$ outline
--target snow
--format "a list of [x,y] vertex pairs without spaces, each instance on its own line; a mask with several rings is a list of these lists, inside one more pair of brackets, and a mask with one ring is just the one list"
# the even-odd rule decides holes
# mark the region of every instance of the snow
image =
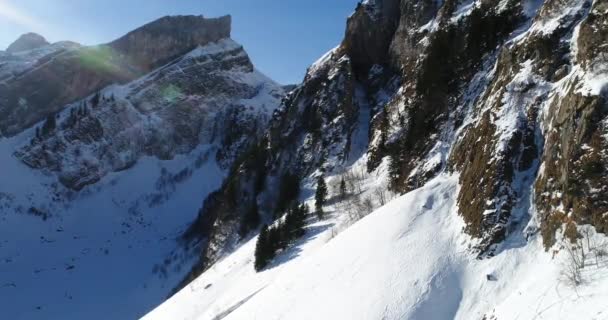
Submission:
[[77,44],[69,42],[59,42],[31,50],[14,53],[0,53],[0,84],[11,80],[16,76],[31,70],[31,68],[35,67],[38,62],[45,57],[63,50],[70,50],[78,47]]
[[310,224],[306,238],[296,248],[278,257],[273,266],[259,273],[254,273],[252,257],[255,245],[255,238],[221,261],[168,301],[143,318],[147,320],[168,319],[402,319],[482,319],[484,315],[505,319],[581,319],[592,319],[606,311],[605,300],[608,295],[608,266],[588,266],[589,283],[575,290],[564,283],[561,272],[565,253],[554,256],[543,251],[539,237],[532,236],[527,243],[521,234],[508,238],[505,250],[492,259],[476,260],[467,248],[471,241],[461,233],[463,223],[456,213],[455,198],[458,192],[458,177],[454,175],[441,175],[423,187],[396,199],[332,238],[330,225],[337,223],[336,218]]
[[481,4],[478,1],[474,0],[468,0],[461,2],[455,10],[450,20],[451,23],[456,23],[466,16],[470,15],[473,10]]
[[602,66],[596,70],[585,72],[581,80],[582,83],[577,92],[585,96],[597,96],[603,94],[608,88],[608,65]]
[[[197,167],[200,156],[210,152],[212,146],[202,146],[188,155],[178,156],[172,161],[161,161],[154,158],[142,158],[136,166],[127,171],[111,174],[95,185],[88,187],[79,194],[64,194],[56,184],[54,177],[29,169],[12,156],[12,150],[27,133],[14,138],[0,140],[0,163],[3,169],[0,181],[0,194],[5,194],[9,200],[0,209],[0,293],[4,297],[0,303],[3,314],[15,319],[59,318],[64,319],[131,319],[140,316],[162,301],[177,282],[191,263],[188,259],[169,264],[166,277],[152,267],[159,265],[177,248],[176,237],[195,217],[205,195],[218,188],[225,174],[212,159]],[[176,174],[185,169],[192,170],[192,176],[179,183],[161,188],[157,184],[165,173]],[[27,213],[31,206],[49,213],[49,217],[45,220]],[[183,270],[175,269],[182,263]]]
[[[562,241],[546,252],[541,243],[532,190],[538,167],[542,171],[543,165],[537,162],[528,170],[514,174],[512,187],[518,198],[514,205],[509,234],[492,259],[477,260],[471,249],[476,243],[462,232],[464,224],[458,215],[456,201],[459,190],[458,175],[443,173],[420,188],[394,200],[352,225],[340,204],[329,205],[330,218],[322,222],[311,219],[306,236],[294,247],[280,254],[271,267],[259,273],[253,271],[253,254],[256,238],[252,239],[203,274],[190,285],[144,318],[148,320],[163,319],[415,319],[601,319],[606,317],[608,290],[608,260],[586,264],[583,273],[584,283],[575,288],[563,278],[568,257]],[[521,127],[529,106],[546,94],[564,93],[577,76],[584,76],[580,91],[599,95],[606,85],[605,70],[587,72],[575,66],[565,78],[553,84],[535,74],[533,60],[522,64],[501,93],[489,98],[483,107],[499,106],[493,115],[498,137],[497,155],[505,151],[507,142]],[[574,5],[548,15],[549,19],[543,21],[537,20],[514,33],[510,43],[516,45],[519,41],[536,33],[551,34],[567,19],[572,19],[581,9],[584,1],[576,1]],[[478,75],[468,89],[463,108],[471,108],[496,71],[487,69]],[[429,170],[443,161],[453,142],[453,134],[443,138],[420,166],[420,170]],[[366,177],[363,194],[372,195],[371,189],[386,185],[386,163]],[[534,17],[542,3],[536,0],[524,1],[524,15]],[[476,2],[464,0],[456,10],[456,18],[465,16]],[[328,60],[326,55],[311,68],[313,74]],[[474,121],[470,112],[465,109],[465,125]],[[605,236],[593,234],[593,241],[606,242]],[[351,170],[357,170],[363,160],[355,161]],[[545,112],[552,98],[539,107]],[[489,205],[501,199],[489,199]],[[423,28],[432,28],[432,22]]]
[[334,54],[338,49],[340,47],[335,47],[326,53],[309,67],[307,74],[313,76],[330,61]]
[[197,57],[217,54],[235,50],[242,49],[242,46],[233,40],[228,38],[226,38],[218,41],[210,43],[204,46],[199,46],[185,56],[185,58],[192,58]]
[[[541,35],[549,35],[556,31],[560,26],[564,26],[567,21],[577,18],[577,15],[586,10],[585,5],[589,0],[572,0],[567,3],[567,5],[559,4],[554,5],[552,10],[546,9],[542,16],[544,19],[539,15],[530,28],[529,33],[537,33]],[[524,7],[527,16],[531,16],[531,13],[536,11],[535,8],[537,3],[532,0],[531,4]]]
[[[12,299],[0,299],[2,314],[14,319],[135,319],[160,304],[183,278],[194,262],[197,253],[183,250],[177,239],[195,218],[206,196],[220,187],[226,173],[215,160],[219,142],[208,136],[201,137],[202,144],[184,154],[177,152],[171,160],[165,161],[142,155],[133,150],[123,150],[118,156],[124,160],[139,156],[134,166],[125,171],[109,172],[97,183],[77,192],[68,190],[58,183],[56,174],[30,169],[12,154],[33,137],[35,129],[30,129],[14,137],[0,140],[0,296]],[[120,115],[131,125],[124,130],[144,131],[148,128],[162,128],[163,122],[158,113],[141,114],[130,102],[134,95],[149,90],[158,90],[158,83],[193,59],[204,62],[206,57],[237,50],[223,59],[239,58],[241,46],[230,40],[223,40],[194,50],[180,60],[160,68],[149,75],[125,85],[113,85],[101,90],[104,96],[114,95],[122,108],[130,109]],[[213,95],[203,102],[201,109],[214,106],[210,101],[217,101],[217,105],[233,104],[256,116],[269,118],[283,95],[281,87],[258,71],[242,72],[237,68],[221,73],[235,84],[253,89],[241,99]],[[92,157],[97,160],[95,145],[85,145],[77,161]],[[100,107],[90,112],[115,114],[115,110]],[[62,112],[61,119],[67,118],[71,107],[79,106],[77,101]],[[70,158],[64,164],[63,170],[72,164]],[[155,111],[163,106],[155,105],[151,110]],[[165,78],[157,77],[162,71]]]

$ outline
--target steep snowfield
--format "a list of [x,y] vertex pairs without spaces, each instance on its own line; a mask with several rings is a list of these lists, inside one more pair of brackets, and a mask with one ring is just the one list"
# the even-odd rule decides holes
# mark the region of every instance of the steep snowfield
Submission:
[[503,251],[492,259],[476,260],[467,248],[471,241],[460,232],[463,224],[456,213],[455,198],[458,191],[458,180],[455,176],[441,175],[422,188],[409,193],[387,204],[332,239],[333,225],[343,219],[343,214],[334,211],[334,218],[327,221],[311,223],[304,241],[278,256],[274,264],[263,272],[255,273],[253,269],[254,238],[209,270],[167,302],[148,315],[144,319],[388,319],[479,319],[495,317],[501,319],[601,319],[608,317],[608,270],[604,262],[587,268],[587,283],[574,290],[563,281],[561,276],[563,253],[554,258],[543,250],[539,239],[531,237],[528,242],[520,235],[513,235],[507,242]]
[[[15,140],[0,140],[0,164],[3,170],[0,185],[0,290],[2,314],[14,319],[130,319],[138,317],[162,301],[180,279],[181,273],[173,268],[179,266],[180,261],[168,263],[166,273],[160,267],[176,247],[175,237],[194,219],[202,197],[218,187],[225,174],[213,161],[201,162],[210,152],[213,146],[202,146],[189,155],[179,156],[170,161],[160,161],[154,158],[145,158],[130,170],[110,175],[94,186],[88,187],[79,194],[63,195],[74,199],[66,200],[54,193],[59,190],[53,177],[31,170],[11,156]],[[191,172],[190,176],[178,183],[161,186],[162,176],[174,175],[185,170]],[[32,213],[30,207],[49,215],[44,219]],[[188,269],[190,261],[186,259],[184,269]]]

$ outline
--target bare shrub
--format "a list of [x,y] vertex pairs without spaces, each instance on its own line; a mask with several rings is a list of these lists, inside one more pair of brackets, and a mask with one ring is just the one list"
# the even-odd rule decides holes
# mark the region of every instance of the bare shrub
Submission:
[[380,206],[384,206],[388,201],[388,190],[384,187],[380,187],[374,191],[374,194],[376,198],[380,204]]
[[585,265],[585,257],[584,248],[578,244],[564,243],[563,247],[566,253],[562,266],[561,274],[566,284],[573,287],[577,287],[583,283],[582,270]]

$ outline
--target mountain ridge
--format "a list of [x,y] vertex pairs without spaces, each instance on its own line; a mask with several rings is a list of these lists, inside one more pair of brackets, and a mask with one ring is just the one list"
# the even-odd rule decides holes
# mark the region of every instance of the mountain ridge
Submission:
[[[594,228],[601,240],[606,229],[606,200],[603,194],[608,163],[605,159],[607,103],[606,59],[595,49],[608,44],[604,32],[606,3],[598,0],[546,1],[475,0],[467,1],[450,0],[436,1],[387,0],[362,2],[348,19],[344,41],[309,68],[303,83],[286,98],[251,157],[244,159],[228,177],[221,189],[208,197],[185,238],[201,248],[199,262],[181,285],[218,277],[212,269],[234,253],[239,260],[249,250],[257,229],[248,224],[251,207],[259,210],[262,224],[280,224],[284,201],[310,201],[319,176],[330,176],[334,182],[360,176],[361,164],[353,168],[353,162],[365,161],[367,175],[386,175],[387,188],[398,194],[414,193],[438,177],[446,174],[458,177],[454,214],[462,221],[462,233],[468,237],[466,249],[471,260],[504,259],[517,249],[542,244],[545,250],[561,254],[571,246],[577,247],[587,228]],[[243,259],[235,262],[234,274],[225,269],[228,288],[242,288],[231,280],[242,272],[248,275],[238,279],[272,286],[274,271],[268,270],[257,274],[246,271],[252,261]],[[237,303],[230,311],[243,317],[240,310],[265,310],[269,301],[253,298],[256,302]],[[302,191],[298,197],[285,199],[276,191],[291,185],[291,180],[283,177],[296,177]],[[349,210],[331,204],[328,210],[337,214],[327,224],[338,223]],[[235,302],[236,297],[216,292],[214,296]],[[364,152],[351,155],[351,145],[361,145]],[[384,198],[374,194],[367,203],[376,204]],[[214,308],[197,316],[212,318]],[[191,297],[184,288],[178,295],[184,299]],[[490,309],[475,317],[491,317]],[[311,230],[321,223],[311,218]],[[258,316],[281,316],[269,311]],[[274,294],[263,289],[256,296]],[[471,315],[463,311],[458,315],[464,319]],[[167,305],[181,304],[178,297]],[[368,132],[360,137],[356,132]]]
[[[12,75],[0,83],[0,112],[7,115],[0,120],[0,135],[11,136],[61,110],[64,105],[80,99],[112,83],[123,83],[131,81],[192,50],[198,45],[202,45],[230,37],[231,21],[230,16],[208,19],[201,16],[179,16],[161,18],[149,23],[110,43],[96,46],[58,50],[37,59],[35,63],[25,68],[17,68],[15,72],[8,71]],[[36,90],[32,89],[42,82],[46,85]],[[192,24],[191,28],[183,28],[188,24]],[[56,81],[49,81],[50,77],[54,77]],[[146,47],[153,43],[153,47]]]
[[[112,83],[95,90],[59,108],[41,120],[13,135],[0,137],[0,161],[2,165],[0,184],[0,247],[1,291],[14,297],[10,305],[2,305],[4,314],[16,319],[56,318],[71,319],[137,318],[161,302],[192,265],[192,251],[181,247],[175,239],[194,218],[202,198],[218,188],[232,164],[262,131],[285,94],[283,87],[256,70],[244,47],[227,37],[229,17],[212,20],[212,24],[224,24],[223,29],[190,37],[189,31],[182,29],[184,54],[173,57],[176,46],[168,49],[166,56],[171,61],[147,60],[142,66],[155,69],[123,83]],[[20,77],[41,59],[54,64],[84,52],[93,54],[77,61],[90,63],[111,73],[116,65],[110,60],[120,55],[103,55],[110,47],[83,48],[64,42],[5,56],[13,69],[5,73],[0,64],[0,87]],[[174,23],[170,17],[160,22],[161,33],[146,28],[134,38],[158,39],[154,35],[163,37]],[[206,24],[206,17],[185,18],[186,25],[193,21],[192,30],[200,30],[200,23]],[[70,90],[59,80],[51,84],[61,90]],[[10,120],[10,116],[3,113],[0,121]],[[204,43],[190,47],[192,41]]]

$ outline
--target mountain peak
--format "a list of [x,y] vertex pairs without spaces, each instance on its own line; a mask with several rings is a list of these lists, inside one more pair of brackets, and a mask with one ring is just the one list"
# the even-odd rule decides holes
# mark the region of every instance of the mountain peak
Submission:
[[185,16],[166,16],[149,23],[112,42],[110,46],[132,58],[134,62],[144,69],[149,70],[159,66],[199,46],[230,37],[231,31],[231,16],[228,15],[216,18],[206,18],[202,16],[189,15]]
[[27,33],[22,35],[6,49],[7,52],[12,53],[30,50],[42,47],[50,44],[43,36],[35,33]]

